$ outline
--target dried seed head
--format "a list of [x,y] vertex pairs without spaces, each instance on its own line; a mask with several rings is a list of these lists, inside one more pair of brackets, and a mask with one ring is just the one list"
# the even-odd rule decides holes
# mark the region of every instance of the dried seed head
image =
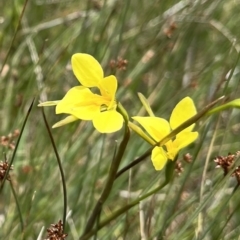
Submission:
[[110,68],[115,69],[122,70],[126,70],[126,69],[128,62],[127,60],[120,57],[118,57],[117,60],[112,60],[114,59],[110,60],[109,66],[110,64]]
[[[7,161],[0,161],[0,180],[1,182],[4,178],[6,174],[7,170],[9,167],[9,165]],[[9,173],[6,179],[10,181],[10,176]],[[10,169],[11,171],[13,168],[13,166],[11,166]]]
[[238,156],[238,153],[234,154],[229,153],[228,156],[219,156],[214,159],[214,161],[217,165],[216,168],[220,168],[220,167],[222,168],[224,172],[224,176],[228,174],[229,171],[232,167],[235,160],[236,156]]
[[15,139],[19,136],[20,132],[19,130],[16,130],[12,133],[8,134],[8,136],[1,136],[0,139],[0,145],[1,145],[8,148],[13,150],[15,147]]
[[61,220],[58,220],[60,221],[56,224],[51,224],[51,227],[47,229],[48,236],[47,237],[45,240],[65,240],[65,239],[67,236],[67,234],[63,233],[63,225]]
[[177,161],[175,167],[175,171],[178,175],[179,177],[181,174],[184,170],[182,166],[182,163],[179,161]]
[[171,38],[173,34],[177,28],[177,26],[175,22],[171,22],[167,27],[165,27],[163,31],[165,35],[169,38]]
[[187,153],[183,155],[183,159],[188,163],[191,163],[192,161],[192,157],[190,153]]
[[234,171],[231,176],[236,178],[237,182],[238,180],[238,185],[240,185],[240,166],[238,166]]
[[[216,168],[223,168],[224,172],[224,176],[227,175],[230,170],[233,169],[234,162],[236,158],[240,157],[240,151],[238,151],[234,154],[229,153],[228,156],[224,157],[225,156],[219,156],[214,159],[214,160],[217,164]],[[239,186],[240,184],[240,166],[239,166],[235,168],[235,169],[231,175],[233,177],[235,177],[238,183]]]

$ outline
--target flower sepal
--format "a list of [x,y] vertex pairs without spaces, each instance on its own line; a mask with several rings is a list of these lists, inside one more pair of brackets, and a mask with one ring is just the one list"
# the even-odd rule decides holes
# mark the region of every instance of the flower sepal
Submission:
[[77,118],[72,115],[71,115],[62,120],[54,124],[52,127],[53,128],[61,127],[62,126],[75,121],[79,119]]
[[36,106],[41,107],[55,106],[61,101],[59,100],[57,101],[48,101],[40,103]]

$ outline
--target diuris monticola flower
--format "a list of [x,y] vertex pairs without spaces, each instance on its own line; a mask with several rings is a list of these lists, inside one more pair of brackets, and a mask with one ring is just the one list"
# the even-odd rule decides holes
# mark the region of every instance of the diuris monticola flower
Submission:
[[[141,117],[137,116],[132,118],[135,120],[141,125],[152,138],[156,143],[160,141],[165,137],[173,130],[192,117],[196,114],[196,109],[194,103],[190,97],[186,97],[180,101],[175,107],[172,112],[169,122],[163,118],[153,117]],[[174,140],[169,140],[165,145],[166,151],[161,147],[155,146],[152,152],[151,159],[156,170],[161,170],[165,165],[168,159],[174,160],[176,156],[180,150],[196,140],[198,136],[198,132],[192,132],[195,124],[193,124],[186,128],[176,135]]]
[[[121,114],[116,111],[117,105],[115,97],[117,88],[117,81],[116,77],[112,75],[105,77],[101,66],[97,60],[89,54],[78,53],[73,55],[71,61],[73,72],[76,77],[81,84],[81,86],[74,87],[69,90],[62,100],[58,101],[52,101],[41,103],[38,106],[49,106],[56,105],[56,114],[66,113],[71,115],[56,124],[52,128],[61,126],[79,119],[92,121],[95,128],[102,133],[109,133],[117,131],[122,128],[123,122],[123,118]],[[99,94],[93,93],[90,88],[94,88],[94,87],[99,89]]]

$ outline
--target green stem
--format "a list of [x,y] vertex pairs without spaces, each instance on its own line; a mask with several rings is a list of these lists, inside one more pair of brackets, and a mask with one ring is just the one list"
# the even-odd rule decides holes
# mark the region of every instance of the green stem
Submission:
[[17,196],[15,191],[11,180],[10,179],[10,184],[13,195],[15,200],[19,216],[21,225],[21,230],[23,234],[24,228],[24,224],[22,214],[20,208],[19,202],[18,201]]
[[113,159],[110,168],[108,177],[104,188],[102,193],[95,206],[89,218],[87,223],[83,234],[85,235],[90,231],[91,231],[98,217],[103,205],[107,199],[111,192],[116,175],[118,169],[122,158],[124,153],[130,136],[130,132],[127,123],[126,124],[124,137],[119,147],[117,154]]
[[90,238],[92,236],[98,231],[102,228],[106,226],[108,224],[113,220],[120,216],[120,215],[124,213],[131,208],[135,206],[141,201],[156,193],[164,187],[170,182],[166,180],[159,186],[154,189],[148,193],[144,195],[143,195],[130,203],[130,204],[127,205],[114,212],[110,217],[102,221],[98,226],[98,228],[90,231],[86,234],[85,234],[79,239],[82,240],[86,240]]
[[35,99],[34,98],[29,108],[23,123],[18,139],[16,145],[14,149],[13,154],[9,163],[9,166],[5,173],[5,175],[1,183],[0,189],[0,193],[1,192],[4,185],[4,183],[9,173],[11,167],[15,158],[16,153],[19,145],[20,141],[21,138],[25,127],[29,116],[32,109],[33,105]]
[[21,10],[21,14],[18,20],[18,24],[16,29],[14,33],[14,35],[11,41],[10,46],[8,50],[5,58],[3,63],[2,64],[0,71],[0,76],[2,72],[8,59],[13,46],[13,44],[16,38],[18,32],[20,28],[23,16],[28,2],[28,0],[25,0],[22,11]]
[[60,172],[62,182],[63,194],[63,229],[64,231],[66,221],[67,205],[67,191],[65,178],[64,173],[61,162],[60,157],[58,153],[56,145],[54,140],[49,126],[44,112],[44,110],[42,107],[42,113],[45,125],[47,129],[47,131],[49,135],[53,148],[57,159],[58,165]]
[[120,176],[125,172],[134,166],[146,159],[151,154],[153,147],[150,148],[141,156],[136,159],[126,166],[122,168],[122,169],[117,172],[115,179],[116,179]]

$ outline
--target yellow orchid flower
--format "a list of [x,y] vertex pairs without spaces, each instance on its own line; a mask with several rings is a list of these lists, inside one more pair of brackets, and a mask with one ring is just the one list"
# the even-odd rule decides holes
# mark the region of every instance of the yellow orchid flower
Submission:
[[[160,141],[165,137],[173,130],[192,117],[196,114],[196,109],[194,103],[190,97],[186,97],[180,101],[175,107],[172,112],[169,123],[166,119],[150,116],[152,117],[131,117],[135,120],[141,125],[156,143]],[[195,124],[193,124],[186,128],[176,135],[174,139],[168,141],[165,145],[165,151],[163,147],[159,146],[154,147],[152,152],[151,159],[156,170],[161,170],[165,165],[168,159],[174,160],[179,151],[183,148],[187,146],[196,140],[198,136],[198,132],[192,132]]]
[[[71,88],[66,94],[62,100],[58,101],[50,101],[38,104],[38,106],[51,106],[56,105],[56,114],[66,113],[71,115],[61,121],[53,125],[53,128],[61,126],[79,119],[86,120],[92,120],[94,126],[100,133],[109,133],[117,131],[121,129],[123,124],[123,118],[121,114],[116,111],[117,105],[115,98],[117,87],[117,81],[116,77],[112,75],[105,77],[101,66],[97,60],[89,54],[77,53],[72,56],[71,61],[73,72],[77,79],[83,85]],[[89,88],[94,87],[99,88],[100,94],[93,93]]]

